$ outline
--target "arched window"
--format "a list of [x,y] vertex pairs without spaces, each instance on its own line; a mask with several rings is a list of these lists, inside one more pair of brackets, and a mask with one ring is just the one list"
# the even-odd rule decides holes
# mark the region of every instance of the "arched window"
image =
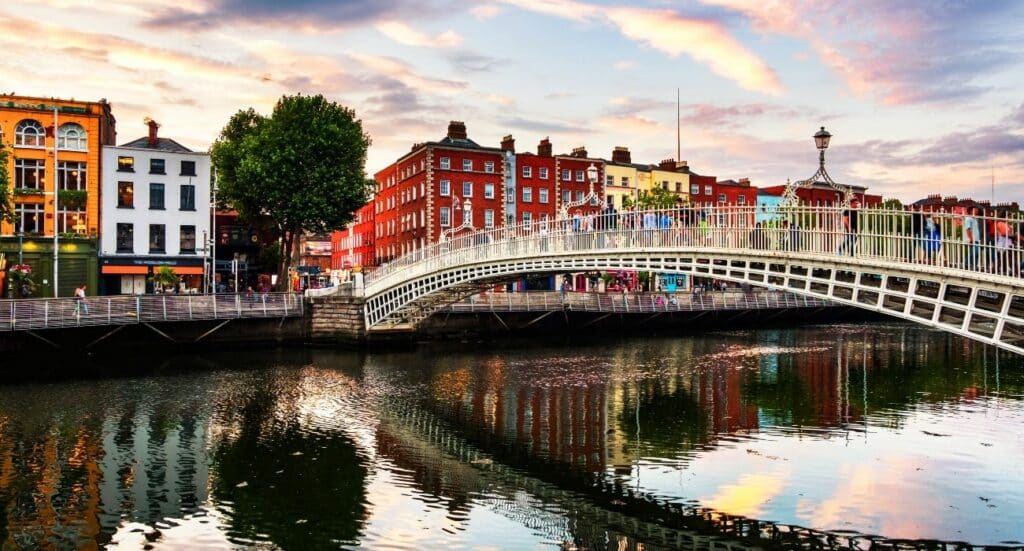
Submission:
[[30,119],[26,119],[18,123],[16,129],[15,146],[43,147],[45,144],[45,130],[39,122]]
[[73,123],[69,123],[61,126],[58,135],[58,149],[77,150],[82,151],[87,150],[87,136],[85,131],[80,125]]

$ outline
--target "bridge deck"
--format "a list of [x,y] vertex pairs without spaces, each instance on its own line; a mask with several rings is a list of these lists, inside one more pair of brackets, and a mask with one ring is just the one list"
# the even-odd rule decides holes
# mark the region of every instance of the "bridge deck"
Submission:
[[564,294],[548,291],[530,291],[514,293],[492,293],[476,295],[450,305],[441,311],[454,312],[541,312],[567,309],[586,312],[631,313],[682,312],[693,311],[748,310],[803,308],[817,308],[837,305],[825,300],[781,292],[712,292],[693,294],[689,292],[634,294],[571,292]]
[[247,297],[241,294],[104,296],[88,297],[83,304],[73,298],[0,300],[0,332],[57,329],[88,326],[111,326],[174,321],[219,320],[249,318],[273,318],[302,316],[304,307],[301,295],[289,293],[267,293]]

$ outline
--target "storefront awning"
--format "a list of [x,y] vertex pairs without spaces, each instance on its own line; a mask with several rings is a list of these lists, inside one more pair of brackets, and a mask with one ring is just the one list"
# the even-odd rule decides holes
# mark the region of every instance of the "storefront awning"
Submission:
[[175,274],[180,276],[185,275],[203,275],[204,273],[203,267],[199,266],[172,266],[170,267],[174,272]]
[[148,272],[148,266],[129,266],[103,265],[101,272],[102,274],[113,275],[146,275]]

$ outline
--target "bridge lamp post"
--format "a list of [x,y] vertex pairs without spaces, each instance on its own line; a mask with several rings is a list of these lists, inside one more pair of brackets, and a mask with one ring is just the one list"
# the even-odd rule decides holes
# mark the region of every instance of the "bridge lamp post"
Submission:
[[452,205],[450,217],[450,223],[451,227],[443,232],[440,237],[440,242],[446,242],[456,233],[464,229],[473,229],[472,218],[472,207],[471,200],[467,197],[462,204],[463,218],[462,223],[458,226],[454,226],[454,213],[460,209],[458,197],[453,194],[452,199]]
[[576,207],[600,202],[600,198],[595,191],[595,186],[598,180],[599,170],[592,162],[586,170],[589,185],[588,194],[580,200],[568,202],[563,204],[560,210],[559,217],[566,220],[569,216],[569,210]]
[[837,183],[830,176],[825,167],[825,151],[829,146],[832,135],[822,126],[813,136],[816,147],[819,151],[819,167],[815,174],[808,179],[788,183],[780,206],[796,206],[799,201],[797,194],[797,190],[802,187],[809,187],[820,181],[827,184],[840,195],[842,199],[841,204],[844,209],[850,208],[852,197],[852,190],[850,186]]

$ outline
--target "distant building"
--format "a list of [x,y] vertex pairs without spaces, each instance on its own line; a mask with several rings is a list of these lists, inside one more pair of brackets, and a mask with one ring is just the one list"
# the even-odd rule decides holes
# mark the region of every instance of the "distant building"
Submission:
[[1020,213],[1020,209],[1016,202],[1002,203],[993,205],[988,200],[978,201],[968,198],[959,198],[955,196],[942,197],[941,195],[934,194],[913,202],[910,206],[915,207],[927,212],[937,211],[961,214],[966,212],[970,208],[976,208],[985,215],[994,216],[1003,216]]
[[[842,194],[827,183],[819,181],[805,187],[798,188],[796,194],[801,204],[811,206],[838,206],[842,204]],[[850,185],[853,195],[865,207],[872,207],[882,204],[882,195],[867,194],[867,188],[859,185]],[[762,191],[781,194],[785,192],[786,185],[763,187]],[[845,184],[840,184],[840,187],[845,187]]]
[[158,123],[148,120],[149,135],[118,146],[103,146],[103,157],[100,256],[101,279],[100,292],[104,294],[142,294],[150,288],[149,277],[161,266],[168,266],[181,277],[186,288],[202,289],[205,262],[204,239],[210,235],[210,156],[204,152],[196,152],[171,139],[158,136]]

